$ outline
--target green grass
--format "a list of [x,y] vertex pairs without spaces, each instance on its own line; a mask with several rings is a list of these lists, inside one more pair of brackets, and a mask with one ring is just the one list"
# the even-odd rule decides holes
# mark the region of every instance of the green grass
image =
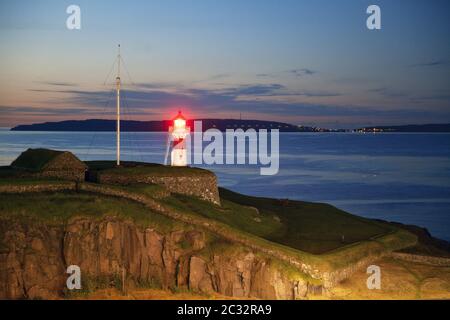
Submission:
[[174,167],[157,164],[134,162],[122,162],[120,167],[116,166],[115,162],[111,161],[87,161],[86,164],[90,170],[96,171],[100,174],[116,175],[135,176],[149,175],[158,176],[188,176],[209,175],[213,174],[209,171],[198,168],[186,167]]
[[88,217],[101,219],[106,216],[111,216],[124,219],[130,219],[141,227],[154,227],[161,231],[169,231],[175,228],[184,228],[183,224],[151,211],[144,206],[135,202],[129,200],[86,193],[65,192],[63,193],[43,193],[21,194],[2,194],[0,198],[0,217],[15,217],[19,219],[24,219],[33,218],[51,224],[60,224],[67,221],[73,217]]
[[431,256],[447,258],[450,258],[450,243],[446,241],[432,237],[432,235],[424,228],[418,226],[410,225],[406,225],[399,223],[395,223],[398,227],[409,231],[417,236],[419,240],[417,244],[414,246],[400,250],[400,252],[419,255]]
[[393,229],[390,233],[370,239],[354,243],[345,247],[336,249],[327,253],[323,256],[335,269],[339,268],[343,268],[362,259],[371,255],[379,255],[388,252],[394,251],[417,243],[417,237],[410,232],[400,229]]
[[226,200],[222,201],[222,206],[218,206],[214,205],[209,202],[193,197],[176,194],[164,199],[167,204],[179,210],[210,219],[222,222],[237,229],[254,234],[261,237],[266,237],[275,232],[283,225],[272,218],[274,217],[260,215],[254,208],[243,206]]
[[250,197],[235,193],[221,188],[222,207],[215,206],[207,202],[191,197],[180,195],[175,195],[165,200],[168,204],[180,210],[184,210],[200,216],[219,221],[235,228],[273,242],[299,250],[315,254],[322,254],[336,249],[363,241],[392,232],[395,228],[379,222],[354,216],[327,204],[320,204],[295,201],[284,201],[273,199]]
[[[376,255],[417,243],[417,239],[413,234],[384,223],[354,216],[328,205],[298,202],[285,203],[284,206],[292,206],[287,213],[280,209],[280,200],[249,197],[229,192],[234,196],[239,197],[245,205],[237,204],[222,198],[223,207],[216,206],[208,202],[195,198],[177,194],[162,200],[165,204],[189,216],[196,216],[215,221],[228,233],[234,233],[249,240],[255,244],[275,250],[285,255],[294,257],[321,270],[333,270],[346,267],[350,264],[371,255]],[[314,232],[314,228],[318,229],[323,228],[332,234],[334,225],[340,226],[347,234],[359,240],[350,243],[342,241],[340,232],[334,232],[335,240],[329,241],[330,234],[326,234],[322,237]],[[304,223],[301,230],[307,230],[300,236],[288,236],[280,239],[280,234],[290,230],[295,233],[295,226]],[[259,206],[259,214],[253,209],[249,208],[250,203]],[[255,222],[254,217],[259,217],[261,222]],[[272,205],[265,200],[275,201]],[[274,219],[274,215],[279,217],[279,221]],[[319,218],[326,218],[322,221],[314,219]],[[299,219],[297,222],[289,219]],[[260,199],[263,203],[257,203]],[[223,188],[221,192],[223,197]]]
[[160,199],[166,197],[170,195],[170,193],[164,186],[153,184],[132,184],[134,185],[129,185],[121,187],[122,188],[130,192],[136,193],[155,199]]

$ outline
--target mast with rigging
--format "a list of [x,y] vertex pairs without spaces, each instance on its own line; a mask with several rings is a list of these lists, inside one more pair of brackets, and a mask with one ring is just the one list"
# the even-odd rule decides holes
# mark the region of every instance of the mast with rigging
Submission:
[[117,96],[116,113],[117,117],[116,134],[116,154],[117,166],[120,166],[120,113],[120,92],[121,88],[120,67],[121,58],[120,49],[120,43],[118,46],[118,66],[116,80],[116,88]]

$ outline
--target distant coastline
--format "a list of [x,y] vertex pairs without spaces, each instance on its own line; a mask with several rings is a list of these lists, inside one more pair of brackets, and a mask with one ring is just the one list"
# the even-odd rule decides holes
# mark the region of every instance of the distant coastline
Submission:
[[[225,131],[228,129],[236,129],[240,128],[246,130],[250,128],[257,130],[264,129],[268,130],[273,129],[277,129],[281,132],[314,132],[319,128],[305,127],[279,122],[272,121],[250,120],[220,119],[197,119],[188,121],[187,125],[193,127],[194,121],[202,121],[203,130],[207,130],[211,128],[215,128],[221,131]],[[84,132],[89,131],[112,132],[116,130],[116,120],[111,120],[91,119],[89,120],[72,120],[57,122],[50,122],[27,125],[21,125],[11,128],[11,131],[79,131]],[[167,131],[171,121],[167,120],[157,121],[146,121],[124,120],[121,123],[121,130],[124,132],[163,132]]]
[[[252,128],[256,130],[264,129],[268,130],[273,129],[277,129],[281,132],[348,132],[371,133],[393,133],[397,132],[402,133],[412,132],[435,133],[450,133],[450,124],[418,124],[391,126],[378,126],[364,127],[356,129],[332,129],[316,127],[294,125],[286,123],[273,121],[253,120],[227,119],[197,119],[188,121],[188,125],[193,127],[193,121],[202,121],[203,130],[214,128],[224,132],[228,129],[247,129]],[[56,122],[49,122],[25,125],[19,125],[9,129],[4,127],[3,130],[20,131],[34,131],[85,132],[114,132],[116,129],[116,120],[92,119],[87,120],[71,120]],[[122,120],[120,129],[124,132],[166,132],[171,122],[170,120],[150,121]]]
[[421,125],[411,125],[389,126],[382,126],[368,127],[360,128],[353,131],[358,132],[369,132],[376,133],[381,132],[379,133],[386,132],[425,132],[423,133],[432,132],[437,132],[435,133],[442,132],[440,133],[450,132],[450,124],[425,124]]

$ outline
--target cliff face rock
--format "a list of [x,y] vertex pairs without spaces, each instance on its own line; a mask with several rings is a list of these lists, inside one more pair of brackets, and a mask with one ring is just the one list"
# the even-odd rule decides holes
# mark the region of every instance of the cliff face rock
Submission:
[[230,258],[224,255],[215,255],[211,261],[205,261],[204,259],[194,256],[190,257],[188,279],[189,288],[195,291],[202,292],[217,292],[223,295],[241,298],[250,297],[255,297],[263,299],[281,299],[286,300],[304,298],[308,291],[308,286],[306,282],[302,281],[294,281],[290,280],[278,270],[274,269],[265,261],[255,257],[254,253],[249,253],[236,258]]
[[150,285],[166,289],[174,289],[181,288],[200,293],[217,293],[234,297],[249,297],[269,299],[295,299],[304,297],[311,289],[307,282],[301,279],[293,279],[269,259],[248,250],[230,254],[210,247],[209,236],[203,231],[187,229],[162,232],[149,228],[141,228],[130,222],[111,217],[99,220],[79,217],[63,225],[50,225],[35,221],[28,221],[0,218],[0,299],[41,298],[62,298],[67,279],[66,268],[71,265],[78,265],[81,270],[82,284],[88,279],[112,278],[119,279],[122,287],[129,288],[137,286],[144,287]]
[[2,220],[0,226],[1,237],[0,242],[0,298],[3,299],[7,298],[11,299],[32,298],[41,297],[56,298],[58,293],[57,288],[61,288],[64,283],[63,277],[65,270],[63,261],[61,258],[61,243],[60,241],[62,234],[60,230],[47,228],[45,225],[38,225],[32,228]]

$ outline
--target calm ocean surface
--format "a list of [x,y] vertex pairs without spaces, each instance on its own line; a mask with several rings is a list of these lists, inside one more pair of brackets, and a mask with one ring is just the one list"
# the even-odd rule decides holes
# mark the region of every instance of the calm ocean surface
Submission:
[[[435,236],[450,241],[450,134],[350,134],[332,133],[328,134],[284,133],[280,135],[280,170],[277,176],[259,176],[259,168],[252,166],[220,166],[204,167],[214,171],[219,178],[220,185],[236,191],[251,195],[285,198],[319,202],[327,202],[352,213],[368,217],[419,225],[427,228]],[[12,132],[0,129],[0,165],[9,165],[24,149],[41,147],[72,151],[83,160],[104,159],[115,159],[115,133],[33,132]],[[164,159],[166,135],[162,133],[123,133],[122,138],[122,159],[127,160],[163,163]]]

